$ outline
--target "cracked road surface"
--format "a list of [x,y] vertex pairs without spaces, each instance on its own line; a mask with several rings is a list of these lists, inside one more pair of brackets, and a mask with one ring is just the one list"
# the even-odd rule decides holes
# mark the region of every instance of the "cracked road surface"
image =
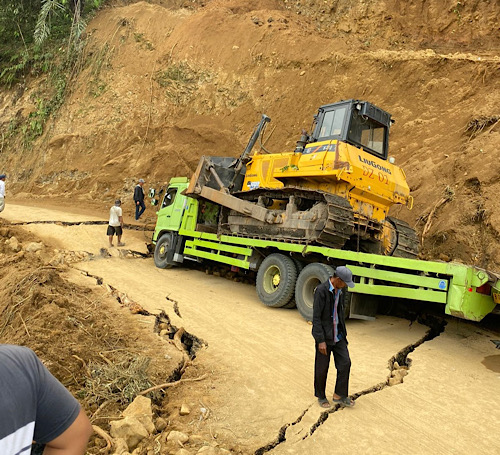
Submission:
[[[329,415],[326,420],[313,395],[312,385],[314,354],[311,326],[304,321],[296,310],[270,309],[259,303],[253,286],[234,282],[187,268],[158,270],[150,258],[121,259],[115,248],[110,250],[112,257],[80,262],[71,265],[100,277],[151,312],[166,311],[174,324],[205,340],[209,347],[198,352],[196,360],[211,376],[206,392],[211,402],[212,417],[206,422],[220,439],[236,439],[249,453],[294,454],[370,453],[377,454],[399,452],[415,454],[498,453],[500,445],[500,404],[498,398],[500,383],[500,356],[489,341],[494,335],[483,328],[454,319],[449,321],[443,333],[419,346],[409,356],[412,361],[409,373],[400,384],[360,396],[354,408],[340,410]],[[426,326],[382,315],[375,321],[348,321],[349,345],[352,361],[350,392],[355,394],[387,381],[389,360],[403,348],[420,340],[429,331]],[[24,228],[60,248],[97,254],[107,243],[104,226],[88,224],[70,225],[27,224]],[[55,220],[70,222],[96,220],[100,218],[39,207],[27,208],[10,202],[2,217],[12,222]],[[143,232],[125,230],[126,248],[146,253],[145,238]],[[326,391],[332,394],[335,376],[332,369]],[[285,439],[276,444],[281,429],[287,424]],[[88,278],[88,286],[95,285],[95,279]],[[489,368],[481,363],[487,356]]]

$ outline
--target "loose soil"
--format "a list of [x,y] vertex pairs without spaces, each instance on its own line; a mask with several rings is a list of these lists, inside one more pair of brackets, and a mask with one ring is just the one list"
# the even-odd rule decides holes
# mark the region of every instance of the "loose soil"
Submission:
[[[406,172],[416,203],[412,211],[396,206],[392,213],[413,225],[422,237],[422,258],[457,260],[495,270],[500,270],[499,240],[500,210],[497,203],[499,165],[497,151],[500,140],[499,37],[500,9],[496,0],[469,2],[442,0],[401,2],[394,0],[355,1],[351,0],[294,2],[287,0],[159,0],[151,2],[118,2],[102,10],[87,26],[85,53],[68,88],[63,108],[47,123],[44,135],[27,150],[21,146],[22,134],[11,127],[35,110],[37,99],[44,94],[44,80],[30,80],[0,94],[0,127],[3,131],[0,158],[0,169],[8,174],[8,197],[55,200],[105,211],[117,196],[126,201],[125,210],[132,215],[131,195],[137,178],[146,178],[146,187],[162,188],[172,176],[190,176],[202,155],[239,156],[262,112],[270,115],[274,130],[265,147],[274,152],[292,150],[303,128],[308,129],[319,105],[350,98],[367,99],[392,113],[397,123],[392,127],[390,153]],[[154,209],[149,206],[146,215],[154,220]]]
[[[147,377],[155,384],[186,379],[203,379],[166,388],[153,397],[155,419],[162,417],[168,424],[140,446],[136,454],[146,454],[151,450],[175,454],[180,448],[164,442],[171,429],[181,431],[191,436],[184,449],[193,454],[206,446],[222,448],[234,453],[307,453],[330,454],[330,446],[342,444],[347,454],[366,450],[384,454],[390,441],[395,448],[413,453],[466,453],[473,442],[482,454],[499,445],[496,429],[500,421],[500,412],[494,399],[498,385],[492,340],[500,336],[480,325],[450,318],[442,333],[429,331],[428,326],[385,315],[374,321],[348,321],[351,356],[353,360],[350,391],[356,399],[356,409],[323,411],[312,395],[313,348],[310,327],[295,310],[270,309],[258,302],[254,285],[230,280],[188,267],[165,270],[156,269],[152,260],[136,253],[146,253],[143,231],[125,230],[126,248],[106,248],[105,226],[88,224],[89,216],[11,203],[3,214],[1,245],[9,303],[3,308],[2,321],[9,320],[0,340],[33,346],[49,367],[78,397],[96,424],[107,431],[110,420],[118,419],[128,400],[103,394],[95,385],[94,364],[100,372],[111,362],[121,366],[138,356],[150,358]],[[42,239],[43,247],[38,253],[23,252],[27,261],[20,260],[7,244],[15,234],[25,251],[33,240]],[[179,350],[172,335],[183,329],[187,354]],[[97,453],[106,443],[94,436],[89,453]],[[37,224],[37,220],[56,220],[59,216],[68,224]],[[190,415],[180,416],[182,404],[190,407]],[[330,375],[327,391],[333,391],[335,377]],[[6,223],[28,223],[14,227]],[[168,330],[161,337],[157,329]],[[447,432],[440,431],[446,421]],[[108,402],[101,410],[97,405]]]
[[[336,1],[244,0],[158,0],[149,2],[118,1],[98,13],[87,26],[85,51],[67,88],[65,103],[30,147],[24,149],[21,124],[37,109],[37,100],[50,92],[42,76],[0,91],[0,172],[7,172],[7,206],[0,219],[0,313],[0,341],[31,346],[51,370],[79,399],[94,423],[106,431],[134,395],[150,385],[207,375],[206,379],[170,387],[152,395],[155,417],[165,418],[168,426],[145,441],[136,454],[175,453],[180,448],[164,442],[169,430],[182,430],[193,437],[185,449],[194,454],[204,445],[219,446],[235,453],[330,453],[329,447],[341,446],[346,453],[401,451],[416,453],[491,453],[498,447],[499,410],[494,398],[498,389],[498,356],[489,340],[498,336],[481,327],[453,320],[440,336],[417,347],[409,374],[402,384],[359,395],[356,409],[326,414],[316,408],[311,392],[312,359],[310,328],[295,311],[274,311],[259,304],[251,284],[237,283],[187,268],[160,272],[145,255],[156,208],[149,206],[137,230],[126,230],[124,250],[106,249],[105,225],[65,225],[60,222],[104,221],[114,198],[122,198],[126,223],[133,225],[132,191],[139,177],[158,190],[173,176],[190,176],[202,155],[239,156],[262,112],[271,117],[273,131],[265,147],[274,152],[293,150],[302,128],[308,129],[319,105],[350,98],[367,99],[393,114],[390,153],[405,170],[416,203],[412,211],[396,206],[392,214],[414,225],[422,240],[422,258],[461,261],[500,272],[499,158],[500,128],[500,8],[497,1],[411,0]],[[367,391],[388,381],[392,356],[423,338],[428,328],[387,316],[373,323],[351,321],[352,393]],[[106,443],[94,435],[88,452],[97,454]],[[186,332],[181,340],[189,352],[181,351],[172,338],[182,327]],[[29,252],[23,247],[42,240],[41,250]],[[53,221],[57,224],[10,225],[38,220]],[[179,416],[182,403],[191,406],[191,415]],[[12,248],[11,237],[16,237],[22,249]],[[105,376],[113,387],[101,387]],[[120,366],[119,371],[109,371],[110,364]]]

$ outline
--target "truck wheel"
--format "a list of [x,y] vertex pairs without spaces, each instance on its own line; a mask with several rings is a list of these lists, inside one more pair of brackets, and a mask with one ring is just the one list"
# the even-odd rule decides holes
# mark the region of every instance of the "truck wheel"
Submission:
[[[295,264],[297,272],[297,276],[298,276],[305,266],[305,264],[295,258],[293,258],[293,260]],[[283,306],[283,308],[288,309],[292,309],[296,308],[296,303],[295,298],[292,298],[288,303]]]
[[313,263],[306,266],[302,271],[296,281],[295,294],[295,299],[297,307],[302,317],[308,321],[312,321],[313,313],[313,309],[314,293],[317,286],[334,274],[334,269],[326,264],[318,263]]
[[277,308],[282,307],[290,302],[293,296],[297,274],[296,266],[291,258],[282,254],[271,254],[264,259],[258,270],[256,282],[257,293],[261,301],[267,306]]
[[170,233],[164,233],[157,242],[154,253],[154,260],[156,267],[160,268],[165,269],[173,267],[172,259],[173,255],[173,235]]

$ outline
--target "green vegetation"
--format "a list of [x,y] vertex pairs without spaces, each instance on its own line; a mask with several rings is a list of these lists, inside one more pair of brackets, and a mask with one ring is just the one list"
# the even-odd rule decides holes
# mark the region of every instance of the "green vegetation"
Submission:
[[212,76],[206,71],[195,68],[186,61],[171,64],[167,69],[157,71],[153,78],[160,86],[166,89],[166,96],[172,100],[177,105],[182,105],[187,104],[193,95],[203,83],[211,80]]
[[453,9],[453,13],[457,16],[457,20],[459,24],[461,21],[461,11],[463,7],[463,6],[462,2],[458,1],[457,2],[454,8]]
[[143,33],[134,33],[134,38],[136,42],[140,44],[141,48],[143,48],[149,50],[153,50],[155,49],[153,45],[150,41],[145,38]]
[[88,83],[89,94],[95,98],[99,97],[106,91],[107,87],[106,83],[101,79],[101,71],[103,67],[109,67],[110,65],[109,61],[111,55],[110,53],[111,51],[107,42],[99,51],[95,53],[90,62],[91,72],[90,70],[91,78]]
[[22,141],[25,147],[29,146],[34,139],[43,133],[46,121],[56,112],[62,104],[70,81],[81,67],[80,58],[84,43],[81,37],[86,25],[86,21],[106,0],[0,0],[0,86],[12,87],[15,83],[24,86],[27,79],[45,74],[46,78],[39,92],[32,96],[36,109],[30,113],[25,122],[17,119],[9,124],[8,131],[2,133],[2,137],[9,137],[22,132]]

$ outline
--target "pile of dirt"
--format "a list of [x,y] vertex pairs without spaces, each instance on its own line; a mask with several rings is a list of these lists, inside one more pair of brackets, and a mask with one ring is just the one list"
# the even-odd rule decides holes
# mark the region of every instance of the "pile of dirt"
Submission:
[[[183,441],[185,446],[197,451],[204,447],[212,448],[215,453],[226,453],[219,449],[215,452],[213,436],[190,425],[186,419],[180,419],[183,404],[203,397],[205,386],[190,381],[207,377],[194,361],[196,349],[201,347],[200,341],[182,329],[171,326],[167,314],[140,316],[149,312],[141,311],[120,292],[98,279],[94,289],[76,282],[75,275],[81,276],[80,280],[90,280],[66,265],[50,266],[55,253],[53,249],[20,228],[0,223],[0,282],[0,343],[28,346],[34,350],[48,368],[78,399],[97,430],[89,444],[88,453],[93,454],[112,451],[106,450],[107,442],[102,432],[109,434],[111,421],[121,421],[123,412],[138,395],[150,388],[154,389],[144,395],[152,400],[154,429],[140,442],[134,454],[148,454],[160,448],[162,454],[181,449],[176,439],[168,436],[173,432],[180,431],[190,440]],[[207,419],[208,408],[203,413],[196,409],[190,411],[196,418]],[[240,450],[230,441],[224,441],[236,454]],[[187,388],[181,385],[187,381]]]
[[[201,155],[239,156],[262,112],[269,115],[275,128],[265,148],[277,152],[293,149],[302,128],[308,129],[319,105],[350,98],[367,99],[392,113],[397,123],[392,127],[390,153],[405,170],[415,199],[415,209],[395,208],[393,214],[415,226],[423,240],[423,257],[458,260],[500,270],[500,257],[494,246],[499,235],[497,219],[500,215],[494,196],[498,191],[496,149],[500,138],[498,74],[500,37],[498,30],[500,11],[497,1],[465,2],[442,0],[400,2],[395,0],[355,1],[225,0],[183,2],[159,0],[155,2],[135,2],[103,9],[89,24],[81,71],[69,87],[65,104],[31,150],[21,150],[21,137],[15,136],[1,145],[0,165],[9,175],[7,194],[54,201],[69,200],[104,210],[117,197],[130,202],[136,178],[142,177],[157,190],[173,176],[191,176]],[[35,110],[40,81],[32,80],[0,96],[0,125],[7,132],[12,119],[23,119]],[[133,206],[124,204],[125,214],[132,215]]]

